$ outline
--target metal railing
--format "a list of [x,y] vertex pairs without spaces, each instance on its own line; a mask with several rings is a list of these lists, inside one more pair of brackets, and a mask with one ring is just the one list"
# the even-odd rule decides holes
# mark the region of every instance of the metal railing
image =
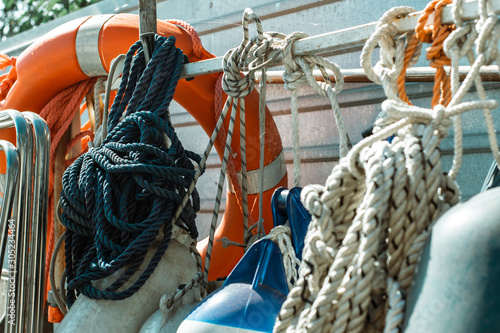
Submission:
[[9,277],[6,307],[5,332],[41,332],[43,324],[43,312],[45,285],[45,254],[47,241],[48,177],[50,142],[50,136],[48,126],[40,116],[31,112],[21,112],[13,110],[0,111],[0,129],[15,128],[16,136],[16,146],[6,141],[0,141],[0,149],[6,153],[6,179],[0,219],[1,226],[0,243],[0,257],[2,264],[8,255],[8,262]]

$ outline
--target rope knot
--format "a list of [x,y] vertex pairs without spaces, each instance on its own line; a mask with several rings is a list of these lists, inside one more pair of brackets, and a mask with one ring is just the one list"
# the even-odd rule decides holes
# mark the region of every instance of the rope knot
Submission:
[[322,213],[323,207],[321,199],[322,194],[325,190],[324,186],[318,185],[309,185],[301,191],[301,201],[306,209],[312,214],[317,217],[320,217]]
[[446,39],[443,44],[443,49],[447,57],[451,59],[455,56],[456,57],[463,57],[467,55],[473,49],[474,43],[476,39],[478,34],[473,24],[469,23],[469,24],[457,27],[456,30],[452,31]]
[[244,97],[251,93],[255,85],[254,74],[253,72],[242,77],[240,73],[244,66],[239,66],[243,59],[245,58],[241,52],[238,52],[238,49],[233,49],[226,53],[223,62],[224,75],[222,81],[222,86],[224,91],[227,95],[235,98]]
[[[255,84],[255,72],[274,61],[279,54],[275,48],[275,37],[282,34],[264,34],[261,22],[257,15],[251,9],[247,8],[244,13],[242,21],[243,31],[243,40],[239,46],[228,51],[223,58],[223,68],[224,74],[222,82],[223,89],[227,95],[236,98],[244,97],[251,93]],[[251,18],[255,22],[257,33],[256,37],[249,38],[248,24]],[[241,72],[247,65],[248,73],[242,77]]]
[[432,113],[432,117],[431,126],[436,129],[441,137],[445,137],[448,135],[448,131],[452,124],[452,120],[448,117],[446,113],[446,109],[444,105],[438,104],[433,108]]

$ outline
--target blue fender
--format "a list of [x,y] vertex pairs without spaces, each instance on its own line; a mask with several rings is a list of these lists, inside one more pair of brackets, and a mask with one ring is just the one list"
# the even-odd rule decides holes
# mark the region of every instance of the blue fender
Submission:
[[[209,296],[198,305],[183,322],[177,332],[181,333],[236,332],[240,333],[261,332],[272,332],[275,321],[289,291],[286,278],[282,255],[278,246],[272,241],[268,239],[262,239],[253,244],[233,270],[221,288]],[[292,241],[296,254],[300,256],[303,246],[303,241],[311,218],[300,202],[300,188],[289,190],[280,187],[273,195],[272,206],[275,226],[285,224],[289,219],[292,236]]]

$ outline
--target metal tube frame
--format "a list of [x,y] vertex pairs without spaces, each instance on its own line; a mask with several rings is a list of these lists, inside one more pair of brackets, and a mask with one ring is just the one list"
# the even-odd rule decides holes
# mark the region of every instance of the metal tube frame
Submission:
[[34,136],[35,153],[33,203],[31,234],[31,241],[28,271],[28,276],[30,277],[31,287],[28,291],[28,301],[27,332],[32,333],[42,332],[43,326],[43,313],[45,285],[45,264],[47,240],[47,221],[48,199],[49,168],[50,148],[50,131],[45,121],[38,115],[32,112],[23,112],[22,114],[28,121],[33,128]]
[[[41,117],[31,112],[21,112],[14,110],[0,111],[0,128],[16,128],[16,160],[12,158],[12,153],[7,154],[7,182],[4,197],[8,205],[10,200],[14,205],[15,260],[9,267],[10,272],[9,277],[15,279],[14,297],[8,297],[7,304],[7,314],[10,303],[15,305],[14,320],[5,320],[5,332],[12,333],[22,333],[27,332],[34,333],[42,331],[43,321],[45,262],[47,240],[46,236],[47,226],[49,156],[50,152],[50,133],[47,125]],[[8,209],[2,209],[0,220],[3,224],[2,235],[0,242],[0,257],[5,257],[7,230],[5,224],[9,216]],[[0,141],[0,149],[8,149],[12,144]],[[13,168],[16,173],[16,182],[13,181]]]
[[[0,140],[0,150],[5,153],[6,161],[6,178],[5,187],[3,190],[3,198],[0,216],[0,262],[3,264],[5,260],[6,249],[9,242],[6,237],[12,237],[12,235],[8,236],[8,232],[11,218],[15,216],[13,211],[14,201],[16,197],[18,178],[18,171],[19,163],[18,152],[15,146],[11,143],[4,140]],[[6,293],[7,300],[9,296],[9,288],[11,284],[10,277],[10,268],[9,266],[8,285]],[[5,315],[4,320],[7,321],[9,309],[9,302],[6,302]],[[15,261],[15,257],[11,260]]]
[[26,259],[25,255],[27,251],[26,247],[28,236],[24,229],[26,227],[28,231],[31,226],[31,216],[30,212],[31,206],[33,155],[33,135],[32,130],[27,121],[19,111],[13,110],[0,111],[0,128],[4,128],[15,127],[16,133],[16,145],[19,157],[19,180],[16,193],[16,198],[15,202],[17,206],[15,216],[15,251],[16,258],[13,270],[15,277],[15,294],[14,298],[8,300],[7,304],[13,301],[15,305],[15,316],[14,320],[6,320],[5,325],[5,332],[11,333],[18,332],[24,332],[25,317],[25,284],[27,279],[25,275]]

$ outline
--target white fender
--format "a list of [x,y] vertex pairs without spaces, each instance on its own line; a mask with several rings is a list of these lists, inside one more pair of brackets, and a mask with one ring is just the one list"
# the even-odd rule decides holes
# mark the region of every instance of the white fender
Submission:
[[[124,300],[96,300],[80,295],[63,320],[56,329],[55,333],[107,333],[111,332],[122,333],[137,333],[145,321],[157,310],[161,296],[165,294],[172,294],[180,285],[188,283],[197,272],[196,261],[189,248],[193,240],[188,233],[175,226],[173,232],[169,247],[153,273],[143,286],[132,296]],[[95,282],[95,286],[102,289],[110,285],[118,276],[123,274],[124,268],[109,277]],[[153,245],[148,252],[139,270],[130,280],[134,281],[146,267],[157,248]],[[121,288],[127,288],[130,284],[126,285]]]

